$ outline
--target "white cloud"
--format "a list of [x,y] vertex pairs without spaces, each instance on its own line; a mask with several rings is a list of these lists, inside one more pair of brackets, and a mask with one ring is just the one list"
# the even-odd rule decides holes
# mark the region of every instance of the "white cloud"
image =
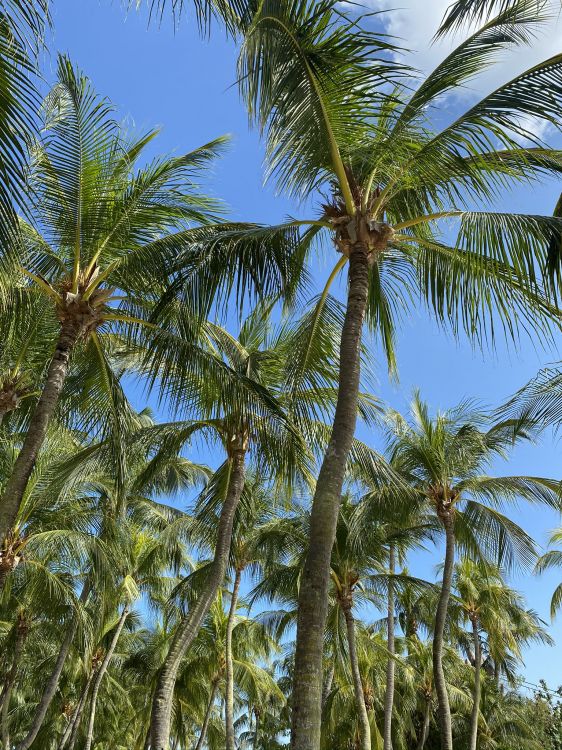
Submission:
[[[400,40],[402,46],[411,51],[406,58],[411,66],[425,73],[430,72],[463,38],[457,34],[432,43],[432,39],[444,15],[452,0],[370,0],[370,6],[377,10],[385,10],[384,19],[386,31]],[[554,0],[552,18],[537,28],[536,37],[530,46],[519,46],[502,54],[499,62],[486,70],[468,85],[474,93],[485,94],[536,64],[554,55],[562,52],[562,20],[559,13],[554,12],[559,3]]]

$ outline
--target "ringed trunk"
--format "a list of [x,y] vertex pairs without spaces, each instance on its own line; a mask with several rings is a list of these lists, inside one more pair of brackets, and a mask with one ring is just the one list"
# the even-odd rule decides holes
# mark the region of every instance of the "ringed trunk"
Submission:
[[178,672],[186,652],[198,633],[202,623],[216,597],[218,589],[224,581],[230,548],[234,516],[244,487],[245,475],[245,459],[246,447],[231,448],[229,459],[230,465],[230,475],[227,494],[221,513],[218,527],[217,542],[213,561],[204,587],[195,605],[179,625],[167,656],[159,674],[153,700],[151,720],[151,750],[168,750],[169,743],[172,703],[175,684]]
[[364,691],[360,673],[356,648],[355,623],[351,609],[346,607],[344,610],[344,614],[346,622],[348,647],[353,683],[357,715],[359,726],[359,737],[360,741],[359,750],[371,750],[371,737],[370,726],[367,709],[365,703]]
[[129,607],[125,606],[123,609],[115,629],[109,646],[94,680],[92,691],[88,728],[84,750],[90,750],[92,745],[98,694],[105,674],[111,660],[129,612]]
[[225,713],[226,735],[226,750],[235,750],[234,711],[234,680],[233,665],[232,636],[242,572],[237,568],[234,582],[227,623],[226,636],[226,692]]
[[442,750],[453,750],[451,715],[446,681],[443,668],[444,633],[451,590],[455,555],[455,545],[453,511],[449,510],[439,514],[445,529],[446,541],[446,549],[442,583],[435,621],[433,648],[433,667],[435,687],[438,701],[438,713]]
[[331,554],[339,512],[345,469],[355,432],[360,380],[360,361],[362,330],[367,302],[369,282],[369,251],[364,245],[358,244],[351,249],[349,263],[349,283],[347,303],[340,348],[340,363],[338,395],[332,433],[319,474],[311,510],[309,542],[299,593],[295,662],[293,680],[291,750],[318,750],[320,746],[321,728],[324,632],[327,614]]
[[1,716],[1,736],[4,750],[9,750],[11,746],[10,733],[10,720],[9,713],[12,691],[17,679],[20,660],[27,635],[28,629],[23,618],[18,621],[11,668],[6,678],[2,703]]
[[70,320],[62,325],[56,347],[50,363],[42,392],[30,421],[27,433],[0,502],[0,548],[8,533],[13,528],[30,477],[36,462],[39,451],[43,445],[50,420],[54,413],[67,375],[71,353],[81,333],[81,326]]
[[476,750],[477,745],[479,713],[481,690],[481,674],[482,652],[478,624],[478,619],[475,614],[472,618],[473,641],[475,656],[474,668],[475,674],[473,698],[473,705],[471,719],[471,731],[469,749]]
[[384,750],[392,750],[392,718],[395,684],[395,609],[394,582],[392,577],[395,572],[395,549],[393,543],[389,547],[389,569],[390,577],[388,585],[387,633],[387,649],[389,654],[387,662],[386,677],[386,686],[384,712],[384,720],[383,743]]

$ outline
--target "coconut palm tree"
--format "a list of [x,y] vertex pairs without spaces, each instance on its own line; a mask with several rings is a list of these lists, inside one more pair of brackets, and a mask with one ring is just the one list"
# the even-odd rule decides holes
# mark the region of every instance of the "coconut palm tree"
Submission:
[[[537,269],[545,269],[550,238],[559,229],[560,219],[472,210],[493,199],[495,189],[560,169],[559,155],[537,144],[521,147],[525,116],[555,122],[561,109],[557,88],[545,89],[562,64],[558,56],[521,75],[472,106],[441,131],[432,126],[426,116],[436,98],[467,82],[509,45],[525,39],[538,18],[528,2],[518,2],[463,42],[412,94],[409,85],[387,94],[390,80],[410,73],[393,63],[388,39],[375,34],[362,19],[349,18],[335,1],[295,2],[260,2],[246,30],[240,56],[239,79],[251,116],[266,136],[269,172],[289,194],[301,198],[326,193],[322,212],[309,220],[299,219],[268,230],[271,240],[286,237],[291,259],[295,228],[300,228],[305,253],[313,238],[328,233],[340,255],[317,305],[320,311],[331,283],[349,262],[348,294],[342,331],[340,387],[331,440],[319,475],[313,504],[310,549],[302,587],[297,642],[292,742],[295,750],[319,747],[322,682],[323,624],[326,618],[330,552],[336,527],[344,470],[355,427],[363,318],[367,318],[381,337],[391,363],[396,309],[410,304],[420,291],[437,318],[478,338],[491,331],[492,318],[500,317],[509,336],[519,325],[544,327],[544,315],[557,314],[545,301]],[[443,236],[439,226],[461,222],[456,241]],[[238,242],[248,242],[253,232],[242,231]]]
[[498,511],[504,502],[516,502],[520,499],[558,507],[559,483],[553,480],[527,476],[493,477],[484,474],[494,457],[504,457],[515,443],[529,437],[528,426],[521,422],[493,423],[467,403],[431,418],[426,405],[416,393],[411,405],[410,422],[396,412],[389,412],[388,433],[388,450],[392,458],[409,478],[410,486],[420,493],[417,501],[413,495],[408,501],[411,507],[417,506],[436,516],[445,538],[445,558],[440,595],[435,617],[433,658],[435,687],[437,693],[442,747],[446,750],[452,749],[452,726],[442,661],[445,627],[452,585],[456,548],[460,547],[470,554],[492,558],[497,564],[510,565],[518,558],[528,565],[535,553],[533,541],[519,526]]
[[135,164],[146,145],[156,136],[154,131],[133,142],[120,132],[109,103],[95,94],[90,82],[64,57],[58,58],[58,82],[44,101],[45,137],[34,145],[29,171],[26,217],[19,220],[19,233],[2,259],[6,270],[12,273],[7,282],[9,288],[15,279],[29,282],[19,296],[42,294],[48,302],[47,314],[57,330],[49,365],[20,450],[4,488],[0,509],[0,538],[3,542],[13,525],[36,460],[68,374],[71,354],[78,348],[86,350],[106,383],[105,396],[119,413],[118,389],[109,367],[111,335],[124,325],[131,325],[131,318],[117,309],[129,296],[141,292],[146,296],[166,282],[161,249],[182,244],[187,223],[205,221],[218,206],[193,188],[193,177],[218,153],[223,143],[221,139],[183,156],[157,160],[135,171]]

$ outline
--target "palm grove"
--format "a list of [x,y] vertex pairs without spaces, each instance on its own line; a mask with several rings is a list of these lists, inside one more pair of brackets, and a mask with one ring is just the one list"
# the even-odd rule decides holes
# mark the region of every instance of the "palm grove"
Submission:
[[[422,81],[372,16],[331,0],[196,2],[191,9],[203,32],[224,27],[238,51],[237,82],[251,122],[265,142],[267,175],[284,194],[311,208],[311,215],[275,226],[231,221],[224,205],[206,193],[207,172],[228,145],[221,137],[179,156],[152,158],[158,132],[131,133],[120,124],[113,106],[72,60],[59,55],[55,82],[45,94],[37,67],[51,14],[48,1],[1,0],[0,257],[0,588],[0,741],[3,748],[184,750],[188,748],[409,749],[560,748],[562,741],[559,695],[543,684],[532,693],[521,689],[520,666],[527,645],[552,642],[547,626],[506,579],[513,566],[539,573],[562,564],[559,531],[546,554],[514,519],[508,507],[522,501],[561,510],[557,478],[493,474],[493,462],[560,421],[560,371],[551,366],[492,414],[466,401],[434,414],[417,392],[406,415],[390,410],[366,387],[373,353],[395,369],[395,329],[408,309],[425,305],[440,326],[479,345],[523,336],[556,342],[560,327],[559,294],[562,218],[493,211],[499,195],[521,183],[532,184],[562,172],[562,153],[532,135],[531,121],[558,127],[562,117],[562,54],[545,61],[471,104],[444,127],[436,125],[439,102],[515,46],[526,44],[548,17],[545,2],[457,2],[450,9],[438,34],[472,23],[463,41]],[[129,389],[134,381],[161,402],[168,422],[132,408]],[[419,579],[408,567],[409,556],[421,549],[435,556],[438,583]],[[355,436],[357,419],[386,447],[381,454]],[[319,248],[332,263],[325,282],[317,288]],[[153,4],[156,14],[182,10],[175,2]],[[196,458],[209,451],[221,458],[213,469]],[[562,583],[552,596],[552,616],[562,604]]]

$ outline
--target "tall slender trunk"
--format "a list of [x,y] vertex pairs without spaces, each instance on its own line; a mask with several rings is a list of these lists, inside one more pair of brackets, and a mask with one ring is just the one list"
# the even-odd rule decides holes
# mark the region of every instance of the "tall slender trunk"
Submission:
[[86,680],[78,701],[64,731],[58,746],[58,750],[64,750],[67,746],[71,748],[76,738],[77,730],[92,682],[95,672],[91,670]]
[[23,618],[19,618],[16,626],[17,630],[12,657],[12,664],[5,681],[1,713],[1,737],[4,750],[10,750],[11,746],[10,733],[10,720],[9,713],[12,691],[17,679],[19,664],[27,635],[28,629]]
[[299,593],[295,660],[291,706],[292,710],[291,750],[318,750],[320,746],[321,730],[324,631],[327,615],[330,561],[341,500],[341,493],[347,460],[352,446],[355,431],[360,380],[360,359],[362,330],[367,302],[369,279],[369,254],[365,246],[357,244],[350,253],[348,298],[341,340],[338,396],[331,436],[319,474],[311,510],[309,542]]
[[237,568],[235,576],[228,617],[226,631],[226,694],[225,713],[226,735],[226,750],[235,750],[234,711],[234,683],[233,664],[232,637],[242,571]]
[[343,609],[346,622],[348,647],[354,691],[357,716],[359,724],[359,733],[360,743],[359,750],[371,750],[371,737],[370,726],[367,709],[365,703],[364,691],[360,673],[356,648],[355,623],[353,615],[350,608],[347,607]]
[[431,699],[427,697],[424,712],[424,719],[422,728],[422,732],[420,738],[417,748],[417,750],[424,750],[425,745],[429,734],[430,723],[431,709]]
[[476,750],[477,744],[478,726],[481,690],[481,674],[482,652],[478,624],[478,619],[476,615],[473,615],[472,620],[473,641],[475,654],[474,671],[475,675],[474,682],[473,703],[471,719],[471,730],[469,750]]
[[441,519],[444,526],[446,538],[446,549],[442,583],[435,621],[433,645],[433,667],[435,687],[438,700],[437,712],[439,720],[442,750],[453,750],[451,716],[446,682],[443,667],[444,633],[451,590],[455,553],[455,545],[453,511],[449,510],[440,514]]
[[383,744],[384,750],[392,750],[392,716],[394,699],[395,681],[395,601],[393,576],[395,572],[395,549],[393,544],[389,545],[389,572],[390,576],[388,584],[387,621],[387,644],[388,654],[386,674],[386,686],[384,710],[384,719]]
[[129,606],[124,606],[122,612],[115,629],[109,646],[95,677],[93,684],[92,690],[88,728],[84,750],[90,750],[93,739],[94,727],[98,695],[102,682],[111,660],[129,612]]
[[216,597],[219,588],[224,580],[230,549],[234,516],[244,487],[245,475],[245,457],[246,447],[231,448],[229,457],[230,473],[227,493],[220,516],[215,553],[206,582],[197,601],[188,614],[179,625],[167,656],[159,674],[153,700],[151,722],[151,750],[168,750],[173,693],[178,672],[187,650],[199,632],[202,622]]
[[[16,750],[29,750],[36,737],[40,730],[48,710],[57,691],[58,685],[66,659],[71,648],[74,637],[78,628],[78,618],[74,616],[68,626],[65,636],[63,640],[52,672],[46,684],[38,705],[37,705],[30,729],[25,737],[17,746]],[[90,586],[87,581],[84,585],[79,601],[83,604],[87,600],[90,590]]]
[[68,371],[70,355],[81,333],[81,326],[69,321],[61,325],[58,341],[49,366],[42,392],[30,420],[26,436],[11,473],[0,502],[0,547],[2,546],[7,534],[13,527],[30,477],[36,462],[38,453],[44,442],[49,422],[55,411]]
[[213,681],[211,693],[205,714],[199,737],[196,745],[195,750],[201,750],[205,741],[213,705],[215,700],[218,687],[218,678]]

